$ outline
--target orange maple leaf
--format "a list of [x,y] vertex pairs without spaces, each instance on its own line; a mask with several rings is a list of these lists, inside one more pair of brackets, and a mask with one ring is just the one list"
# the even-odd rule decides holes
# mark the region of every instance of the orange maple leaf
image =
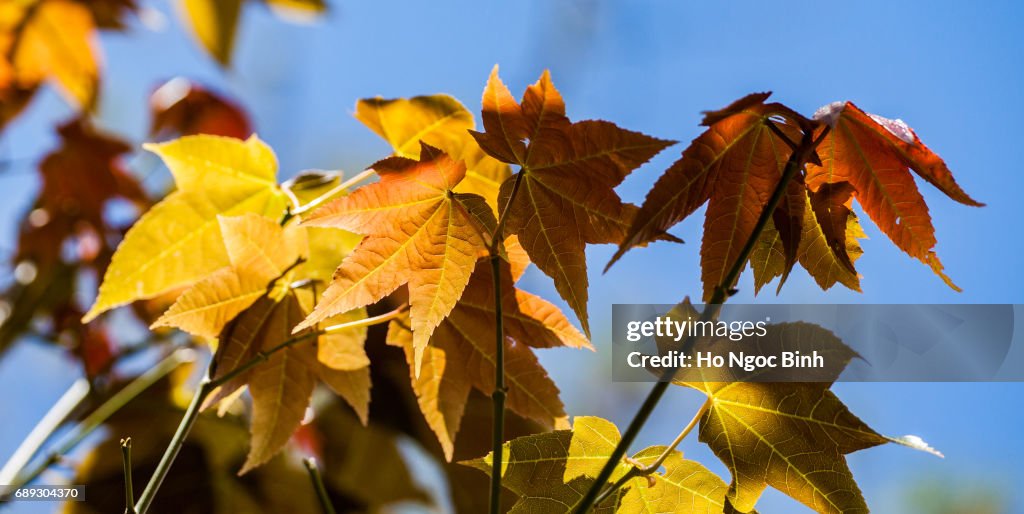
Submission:
[[819,191],[824,185],[846,182],[854,188],[854,196],[872,220],[903,251],[925,263],[953,289],[960,290],[943,271],[943,267],[933,249],[937,241],[927,206],[908,170],[913,171],[951,198],[966,205],[982,207],[958,185],[944,161],[922,143],[914,131],[901,120],[893,120],[866,113],[850,102],[837,102],[823,107],[813,116],[832,128],[819,147],[821,166],[809,163],[807,167],[807,185],[813,191]]
[[321,301],[309,316],[295,328],[297,332],[312,326],[328,317],[374,303],[408,283],[411,320],[417,357],[415,368],[419,368],[423,352],[435,328],[451,312],[468,283],[478,257],[483,254],[495,221],[493,213],[483,198],[474,194],[456,193],[452,190],[465,176],[465,163],[456,162],[436,148],[423,144],[419,161],[400,157],[390,157],[375,164],[373,168],[381,178],[379,182],[365,186],[320,208],[303,222],[308,225],[341,228],[367,236],[341,264]]

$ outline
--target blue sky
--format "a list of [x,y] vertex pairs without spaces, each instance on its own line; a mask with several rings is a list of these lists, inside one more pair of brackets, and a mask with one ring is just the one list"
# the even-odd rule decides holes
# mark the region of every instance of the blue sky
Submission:
[[[333,2],[330,17],[312,26],[285,24],[254,4],[246,9],[233,68],[222,72],[192,43],[165,2],[142,2],[163,15],[163,28],[154,30],[135,22],[129,34],[108,34],[101,39],[106,56],[100,123],[139,143],[149,122],[142,107],[154,85],[177,74],[197,79],[241,99],[252,111],[259,134],[277,150],[284,176],[309,167],[358,171],[388,152],[386,146],[351,116],[356,98],[379,95],[387,97],[448,92],[477,112],[483,84],[494,63],[516,93],[549,67],[574,119],[603,118],[652,135],[687,142],[698,134],[699,111],[717,108],[751,91],[772,90],[775,98],[808,115],[828,101],[850,99],[869,112],[904,119],[947,162],[964,189],[988,206],[980,210],[956,204],[926,184],[921,185],[938,231],[938,253],[963,293],[952,292],[923,265],[902,254],[870,223],[859,270],[864,276],[862,294],[836,289],[823,294],[803,272],[796,272],[779,297],[766,293],[755,300],[795,303],[1024,303],[1022,274],[1015,269],[1024,245],[1016,224],[1023,185],[1019,120],[1024,118],[1024,34],[1024,4],[1017,2],[631,2],[534,0],[517,2]],[[1024,480],[1024,441],[1019,435],[1021,384],[840,384],[837,393],[866,421],[887,434],[918,433],[947,454],[945,461],[892,446],[852,454],[849,462],[875,512],[905,512],[906,485],[933,478],[951,489],[990,487],[1005,496],[1008,512],[1024,512],[1024,499],[1015,486]],[[624,426],[648,385],[610,384],[610,304],[615,303],[671,303],[699,292],[700,212],[673,229],[686,245],[659,244],[632,252],[603,277],[599,273],[614,248],[591,248],[591,313],[598,353],[571,355],[559,350],[542,355],[563,391],[569,413],[602,415]],[[56,357],[35,348],[23,348],[0,364],[0,388],[22,387],[39,393],[11,399],[14,419],[0,428],[0,455],[6,455],[71,379]],[[52,125],[70,114],[54,93],[47,92],[0,139],[0,152],[27,164],[53,144]],[[10,248],[17,220],[36,187],[28,168],[0,174],[0,186],[12,193],[0,208],[0,246]],[[642,444],[666,443],[699,406],[698,395],[674,390],[642,435]],[[661,171],[679,155],[681,143],[633,174],[619,190],[624,198],[638,203]],[[558,298],[548,278],[532,271],[523,287],[551,298]],[[692,437],[682,449],[724,474],[716,459]],[[768,493],[760,512],[794,512],[792,503],[777,493]],[[741,279],[737,301],[754,301],[750,274]]]

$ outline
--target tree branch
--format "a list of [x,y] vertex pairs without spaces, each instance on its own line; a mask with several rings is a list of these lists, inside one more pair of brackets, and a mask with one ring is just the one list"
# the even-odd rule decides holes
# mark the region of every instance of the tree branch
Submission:
[[[789,183],[797,174],[828,132],[830,127],[826,127],[816,140],[811,130],[805,130],[800,144],[787,161],[780,180],[762,211],[753,230],[724,279],[714,289],[711,297],[707,303],[701,317],[701,321],[709,321],[715,319],[722,305],[733,292],[734,287],[757,241],[784,195]],[[597,478],[573,512],[577,514],[584,514],[592,508],[601,494],[601,490],[608,481],[627,450],[643,427],[671,383],[671,379],[679,368],[666,368],[658,381],[653,387],[631,422]],[[680,350],[684,353],[689,353],[698,338],[690,336],[686,339]]]
[[493,282],[495,309],[495,387],[492,393],[493,410],[492,421],[492,465],[490,485],[489,512],[493,514],[500,514],[502,458],[502,449],[504,441],[504,419],[507,390],[505,385],[504,360],[503,296],[501,280],[501,252],[504,239],[504,228],[512,206],[520,188],[525,171],[520,170],[516,176],[508,198],[503,206],[488,248]]

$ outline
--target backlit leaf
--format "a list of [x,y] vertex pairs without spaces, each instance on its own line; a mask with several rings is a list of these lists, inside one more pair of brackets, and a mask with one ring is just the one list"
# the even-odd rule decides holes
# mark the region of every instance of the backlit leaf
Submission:
[[[251,428],[252,439],[249,454],[239,474],[243,474],[267,461],[279,452],[291,437],[304,417],[316,382],[316,349],[311,344],[296,344],[270,354],[266,362],[254,367],[249,374],[249,388],[253,401]],[[291,328],[301,320],[305,314],[294,296],[288,296],[276,305],[263,328],[261,350],[267,351],[291,338]]]
[[292,224],[283,229],[276,221],[251,213],[242,216],[218,218],[230,264],[198,282],[183,293],[164,315],[150,327],[173,326],[198,336],[209,338],[216,338],[228,322],[268,292],[268,287],[308,252],[305,229]]
[[[714,352],[746,351],[761,355],[778,355],[782,350],[817,351],[829,364],[826,368],[816,369],[815,382],[802,383],[792,382],[779,383],[736,381],[736,372],[725,368],[688,373],[676,382],[706,394],[711,405],[700,421],[700,440],[708,445],[730,470],[733,478],[727,496],[732,506],[742,512],[751,511],[766,487],[772,486],[820,513],[844,513],[869,512],[845,459],[848,453],[897,440],[880,435],[853,414],[828,388],[856,354],[828,330],[809,323],[782,323],[768,325],[767,335],[735,341],[723,337],[700,340],[693,350],[698,351],[714,348]],[[682,318],[697,316],[687,302],[672,311]],[[771,367],[753,373],[769,373]],[[666,341],[658,341],[662,351]]]
[[[509,512],[519,514],[569,514],[589,488],[621,438],[618,430],[611,422],[595,417],[575,417],[572,429],[521,437],[504,444],[502,485],[521,497]],[[673,451],[664,463],[665,470],[646,477],[634,477],[605,501],[595,507],[594,512],[609,514],[683,513],[722,514],[727,487],[723,481],[698,463],[683,459],[681,452]],[[650,447],[633,456],[638,463],[651,464],[666,447]],[[491,474],[492,453],[484,457],[463,463]],[[627,472],[632,465],[621,462],[611,477],[616,480]]]
[[494,225],[493,212],[478,195],[454,193],[453,189],[465,176],[465,166],[432,147],[423,144],[419,161],[393,156],[373,166],[381,178],[379,182],[365,186],[321,208],[303,221],[307,225],[339,228],[368,235],[343,261],[317,307],[295,330],[303,330],[331,316],[375,303],[404,284],[408,284],[411,320],[416,356],[414,369],[418,370],[427,342],[436,327],[449,313],[463,293],[478,258],[485,250],[485,237]]
[[[609,265],[613,263],[631,247],[654,240],[657,235],[682,220],[706,202],[708,206],[701,250],[701,266],[705,300],[712,295],[716,286],[732,287],[732,284],[721,284],[744,244],[753,232],[757,220],[782,174],[782,169],[791,152],[789,146],[766,125],[772,120],[787,134],[795,132],[793,125],[803,118],[778,103],[765,104],[768,93],[751,94],[721,110],[706,114],[703,124],[709,127],[683,153],[682,157],[665,172],[649,193],[627,236]],[[779,245],[785,241],[780,235]],[[789,218],[784,214],[780,220]]]
[[831,130],[818,149],[822,165],[809,164],[807,182],[812,191],[817,192],[824,184],[847,183],[854,189],[854,196],[874,223],[903,251],[926,264],[953,289],[960,290],[943,272],[943,267],[933,249],[936,243],[935,233],[927,207],[911,175],[910,169],[953,199],[966,205],[977,206],[984,205],[969,197],[956,182],[944,161],[925,146],[913,130],[900,120],[891,120],[864,112],[850,102],[837,102],[820,108],[814,117],[831,126]]
[[[494,388],[495,317],[493,281],[489,262],[481,261],[477,266],[466,292],[449,316],[437,328],[424,354],[419,376],[412,375],[413,388],[428,424],[435,433],[447,457],[451,459],[455,437],[459,430],[465,403],[473,387],[490,396]],[[514,288],[508,267],[503,265],[502,277],[504,332],[506,337],[505,356],[505,381],[508,388],[507,407],[522,416],[532,419],[549,428],[557,428],[566,425],[566,416],[555,386],[537,360],[531,349],[561,346],[590,348],[590,344],[554,306],[539,298]],[[405,349],[410,365],[414,364],[413,346],[407,324],[394,320],[389,327],[388,344]]]
[[275,219],[283,213],[287,201],[276,185],[277,160],[270,148],[254,136],[245,141],[213,136],[189,136],[167,143],[146,146],[161,157],[174,176],[178,189],[148,211],[128,232],[115,253],[99,290],[99,297],[85,317],[86,322],[109,309],[135,300],[147,298],[190,284],[230,263],[222,238],[217,215],[236,216],[247,213],[256,213]]
[[475,125],[472,114],[457,100],[447,95],[433,95],[394,99],[362,99],[357,102],[355,117],[388,142],[399,157],[417,158],[421,141],[440,149],[456,160],[463,160],[467,166],[466,177],[456,188],[457,192],[474,193],[484,197],[496,211],[499,185],[511,174],[509,166],[484,153],[469,132]]
[[546,71],[535,84],[527,88],[521,104],[517,103],[499,77],[495,66],[483,95],[483,124],[486,132],[473,134],[484,151],[501,161],[520,166],[522,177],[509,178],[502,184],[498,204],[505,206],[518,179],[520,188],[509,208],[506,231],[516,235],[533,262],[546,274],[553,278],[558,291],[575,312],[587,334],[590,330],[587,312],[588,284],[584,248],[586,244],[620,243],[636,212],[635,207],[622,202],[613,189],[631,172],[672,143],[620,128],[609,122],[591,120],[572,123],[566,116],[564,103]]
[[3,96],[29,90],[45,80],[53,80],[67,99],[79,108],[90,109],[95,102],[99,78],[99,67],[96,52],[96,24],[87,6],[70,0],[40,0],[35,2],[6,1],[0,4],[0,90],[7,91]]

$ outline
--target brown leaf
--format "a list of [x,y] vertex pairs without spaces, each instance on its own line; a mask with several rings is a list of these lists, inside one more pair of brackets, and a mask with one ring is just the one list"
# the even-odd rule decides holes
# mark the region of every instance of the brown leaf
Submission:
[[636,212],[635,207],[622,202],[613,189],[631,172],[672,143],[620,128],[609,122],[591,120],[571,123],[565,114],[565,104],[546,71],[524,94],[522,104],[517,103],[499,77],[495,66],[483,95],[483,121],[485,133],[472,132],[483,150],[500,161],[521,166],[520,176],[509,178],[502,184],[498,204],[505,206],[519,180],[519,190],[509,208],[506,229],[509,234],[515,234],[534,263],[554,281],[558,291],[574,310],[585,332],[589,334],[587,310],[588,284],[584,248],[586,244],[620,243]]
[[[648,194],[633,224],[609,266],[632,247],[648,242],[708,202],[701,253],[702,278],[704,285],[704,299],[709,299],[717,286],[731,287],[733,284],[722,284],[728,271],[752,233],[757,220],[782,174],[782,169],[792,151],[788,143],[766,125],[773,122],[785,134],[799,134],[797,126],[806,123],[803,117],[777,103],[765,104],[768,93],[756,93],[743,98],[723,109],[706,115],[703,123],[709,127],[684,151],[683,156],[666,171]],[[793,251],[796,232],[793,221],[801,210],[799,203],[787,200],[783,205],[778,224],[784,228],[780,240]],[[787,269],[796,258],[789,256]]]
[[[413,387],[427,422],[438,437],[446,456],[450,461],[468,395],[473,387],[490,396],[494,388],[495,317],[493,281],[489,262],[480,261],[465,294],[448,318],[439,325],[424,356],[420,376],[413,375]],[[537,360],[530,347],[540,348],[558,346],[591,347],[586,340],[555,307],[539,298],[514,288],[508,266],[502,263],[503,309],[505,332],[505,378],[508,389],[507,408],[550,428],[562,427],[566,422],[566,416],[558,396],[558,390]],[[412,346],[407,325],[393,321],[389,327],[388,344],[403,348],[412,364]]]
[[[281,450],[298,427],[304,416],[316,383],[316,371],[318,367],[315,348],[309,344],[295,344],[270,354],[266,362],[252,368],[248,376],[249,388],[253,401],[251,428],[252,439],[249,454],[239,474],[243,474],[266,462]],[[291,338],[292,327],[304,318],[304,314],[295,296],[290,295],[275,305],[262,331],[260,351],[268,351]]]
[[247,138],[253,132],[249,118],[241,106],[226,98],[184,78],[178,77],[163,84],[153,92],[150,98],[151,123],[149,131],[151,137],[160,138],[201,134],[217,135],[242,139]]

